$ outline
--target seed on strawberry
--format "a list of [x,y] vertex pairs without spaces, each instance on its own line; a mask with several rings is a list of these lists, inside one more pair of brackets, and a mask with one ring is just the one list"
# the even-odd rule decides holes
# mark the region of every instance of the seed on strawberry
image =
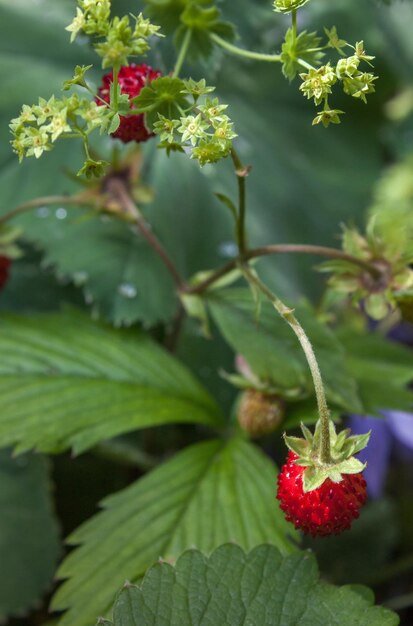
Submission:
[[340,533],[350,527],[354,519],[358,518],[360,509],[366,501],[366,483],[361,472],[342,475],[340,482],[335,482],[328,477],[320,486],[305,493],[303,483],[303,475],[306,468],[295,463],[300,459],[298,455],[290,450],[287,460],[278,477],[278,490],[277,497],[280,502],[280,508],[284,511],[286,519],[294,524],[296,528],[314,537]]
[[[138,96],[142,88],[149,82],[161,76],[160,72],[145,64],[131,64],[128,66],[124,66],[120,68],[118,76],[118,83],[120,84],[122,93],[127,94],[131,98]],[[145,126],[143,113],[138,115],[124,116],[120,116],[120,124],[118,128],[111,136],[117,138],[126,143],[133,141],[138,142],[144,142],[154,135]],[[103,76],[101,87],[99,87],[96,103],[103,106],[102,100],[108,103],[110,102],[110,87],[113,80],[113,71]]]
[[8,257],[2,256],[0,254],[0,290],[4,286],[8,279],[9,275],[9,270],[11,263],[10,259]]

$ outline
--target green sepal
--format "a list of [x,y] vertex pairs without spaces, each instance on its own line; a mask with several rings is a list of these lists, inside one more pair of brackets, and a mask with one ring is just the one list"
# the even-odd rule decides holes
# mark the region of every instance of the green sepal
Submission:
[[351,456],[358,453],[365,448],[368,444],[371,435],[371,431],[364,434],[352,436],[347,438],[341,448],[342,452],[347,456],[349,455]]
[[311,447],[308,441],[304,439],[292,436],[288,436],[284,434],[284,439],[285,443],[289,449],[300,457],[306,458],[310,451]]
[[309,466],[303,473],[303,489],[304,493],[312,491],[320,487],[325,481],[328,477],[326,472],[318,468],[313,467]]
[[320,418],[315,427],[314,434],[302,423],[301,428],[304,438],[293,437],[284,435],[285,442],[288,448],[300,457],[293,462],[297,465],[306,468],[303,473],[303,488],[305,493],[318,488],[328,479],[336,483],[341,481],[343,475],[361,473],[367,465],[356,459],[353,455],[365,448],[369,441],[370,433],[350,436],[350,429],[344,429],[337,434],[333,420],[329,420],[330,448],[331,459],[329,463],[324,463],[321,458],[321,443],[322,427]]
[[356,474],[362,472],[366,467],[366,463],[363,463],[359,460],[351,456],[349,459],[343,461],[336,466],[337,471],[341,474]]

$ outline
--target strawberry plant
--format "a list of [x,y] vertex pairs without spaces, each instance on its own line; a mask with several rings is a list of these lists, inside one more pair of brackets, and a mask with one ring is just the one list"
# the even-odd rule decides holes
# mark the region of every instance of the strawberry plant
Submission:
[[[349,625],[395,626],[409,616],[411,581],[398,577],[411,569],[409,483],[412,413],[413,227],[412,156],[406,143],[413,110],[413,99],[400,67],[391,68],[389,48],[397,40],[399,60],[406,57],[403,12],[412,13],[409,4],[355,6],[352,0],[344,0],[333,10],[320,0],[143,0],[135,4],[127,0],[22,0],[0,3],[0,71],[4,89],[0,117],[12,135],[0,148],[0,493],[4,516],[0,528],[0,558],[5,565],[0,587],[0,623],[67,626],[180,625]],[[405,447],[389,475],[392,436]],[[392,500],[384,498],[385,480],[397,486]],[[383,144],[394,163],[383,163]],[[313,258],[323,261],[315,269],[307,266]]]

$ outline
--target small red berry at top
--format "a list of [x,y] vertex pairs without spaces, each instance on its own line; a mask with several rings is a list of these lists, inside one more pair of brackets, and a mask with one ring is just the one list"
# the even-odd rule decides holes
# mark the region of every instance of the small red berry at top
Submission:
[[[128,66],[124,66],[120,68],[118,76],[118,82],[121,87],[121,92],[129,95],[130,98],[138,97],[143,87],[153,80],[161,76],[161,72],[153,69],[149,66],[145,64],[131,64]],[[138,115],[124,116],[120,116],[120,124],[117,130],[110,136],[120,139],[123,143],[133,142],[144,142],[154,135],[145,126],[143,113]],[[96,99],[96,103],[103,106],[102,100],[108,103],[110,102],[110,87],[113,80],[113,71],[103,76],[101,87],[99,86],[98,95],[101,100]]]
[[353,520],[359,517],[359,510],[367,500],[366,483],[361,472],[356,474],[344,474],[341,481],[337,483],[327,478],[320,487],[304,493],[303,484],[303,474],[305,467],[297,465],[295,461],[300,457],[290,450],[287,460],[278,477],[278,490],[277,497],[280,502],[280,508],[284,511],[286,519],[294,524],[296,528],[314,537],[338,534],[351,527]]
[[0,254],[0,289],[3,288],[9,277],[9,270],[11,263],[10,259],[8,257],[2,256]]

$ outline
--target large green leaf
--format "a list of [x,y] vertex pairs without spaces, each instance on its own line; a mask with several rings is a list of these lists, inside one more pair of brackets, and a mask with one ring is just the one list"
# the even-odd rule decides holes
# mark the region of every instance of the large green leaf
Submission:
[[411,410],[413,403],[413,394],[406,386],[413,380],[413,359],[412,352],[402,345],[394,343],[375,333],[370,335],[360,333],[348,328],[344,328],[337,334],[346,347],[348,367],[356,378],[360,396],[362,400],[364,413],[382,415],[379,410],[390,409]]
[[55,609],[70,609],[60,622],[62,626],[89,626],[97,615],[105,613],[113,601],[116,590],[126,580],[137,581],[158,558],[174,560],[186,549],[193,546],[209,553],[223,542],[235,541],[248,550],[263,542],[271,542],[284,552],[292,550],[289,535],[294,536],[295,531],[285,521],[275,499],[276,470],[272,463],[253,445],[241,439],[227,441],[212,441],[195,445],[187,449],[128,488],[103,502],[105,510],[76,531],[70,538],[70,543],[82,545],[68,556],[60,570],[60,576],[70,578],[57,593],[53,603]]
[[23,614],[33,607],[52,584],[53,577],[60,551],[59,531],[52,508],[48,465],[43,457],[26,455],[13,460],[8,451],[0,451],[0,560],[1,564],[0,577],[0,621],[9,616]]
[[238,546],[226,544],[218,548],[209,558],[195,550],[186,551],[178,560],[174,567],[165,562],[154,565],[146,575],[140,587],[126,586],[121,592],[114,607],[114,625],[119,626],[155,626],[159,624],[171,626],[204,626],[208,625],[231,626],[255,625],[259,626],[397,626],[399,620],[396,614],[384,608],[372,606],[373,602],[347,587],[339,588],[319,582],[316,560],[308,552],[284,557],[273,547],[268,545],[259,546],[246,555]]
[[[280,388],[301,387],[312,393],[312,384],[310,374],[302,349],[293,331],[269,303],[263,301],[258,319],[255,313],[255,307],[250,291],[243,289],[229,289],[224,291],[208,293],[207,299],[212,314],[223,335],[234,349],[245,357],[256,374],[261,378],[269,381]],[[345,356],[344,349],[328,328],[318,321],[310,308],[304,305],[298,305],[295,309],[298,318],[313,344],[330,400],[342,408],[355,411],[361,408],[357,394],[355,382],[347,370],[344,360]]]
[[16,444],[20,450],[34,448],[44,451],[58,451],[72,446],[77,453],[100,441],[134,429],[174,422],[192,422],[218,426],[223,418],[214,401],[187,369],[143,333],[136,331],[117,331],[92,321],[86,316],[77,313],[45,315],[32,318],[5,316],[0,319],[0,351],[2,355],[0,366],[0,445]]

